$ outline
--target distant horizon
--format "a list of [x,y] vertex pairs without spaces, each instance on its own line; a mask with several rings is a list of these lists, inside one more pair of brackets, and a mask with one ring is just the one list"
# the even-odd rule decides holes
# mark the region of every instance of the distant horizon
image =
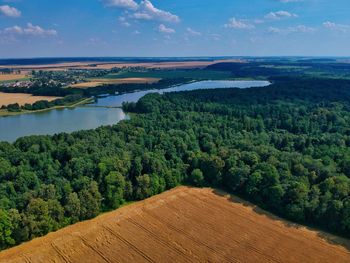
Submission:
[[9,60],[19,60],[24,59],[22,60],[41,59],[99,59],[182,59],[180,58],[187,59],[204,59],[223,58],[227,59],[228,58],[327,58],[332,59],[332,58],[336,59],[341,58],[350,58],[350,55],[346,55],[342,56],[338,55],[283,55],[263,55],[259,56],[251,55],[212,55],[214,56],[206,55],[200,56],[50,56],[16,57],[0,57],[0,61]]

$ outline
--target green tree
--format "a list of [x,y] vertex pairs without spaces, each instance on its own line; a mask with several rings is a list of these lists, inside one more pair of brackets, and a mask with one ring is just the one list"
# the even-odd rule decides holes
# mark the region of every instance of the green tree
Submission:
[[81,214],[80,218],[84,220],[92,218],[96,216],[100,213],[101,201],[102,197],[98,189],[98,184],[94,181],[92,181],[88,187],[83,189],[79,192],[79,198],[81,206],[80,207]]
[[70,193],[68,197],[67,203],[64,208],[66,216],[70,218],[70,222],[72,223],[75,223],[79,221],[79,219],[81,212],[81,205],[80,200],[77,194],[78,193],[72,192],[74,193]]
[[4,249],[10,246],[15,244],[15,240],[11,237],[13,229],[13,226],[11,222],[7,212],[1,209],[0,210],[0,249]]
[[24,218],[25,224],[28,228],[29,233],[29,237],[32,238],[44,235],[53,230],[53,228],[51,224],[52,223],[49,216],[49,210],[48,203],[42,199],[40,198],[36,198],[38,199],[31,199],[30,202],[27,207]]
[[204,184],[204,177],[202,171],[199,169],[194,169],[191,174],[190,179],[191,183],[192,183],[196,186],[202,187]]
[[136,178],[137,184],[136,188],[136,192],[135,194],[137,199],[141,200],[151,196],[152,194],[152,192],[151,179],[149,175],[145,174]]
[[105,192],[106,200],[106,206],[109,208],[115,209],[119,207],[125,200],[124,199],[124,193],[126,185],[124,177],[119,173],[117,172],[110,172],[105,178],[106,194]]
[[231,167],[228,172],[225,179],[225,185],[232,191],[240,191],[244,189],[245,182],[246,182],[248,178],[250,173],[250,169],[249,166],[243,164],[241,167]]

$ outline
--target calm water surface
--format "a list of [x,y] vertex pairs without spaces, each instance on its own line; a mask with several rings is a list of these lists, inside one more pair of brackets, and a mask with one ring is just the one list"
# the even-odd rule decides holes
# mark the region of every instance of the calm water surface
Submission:
[[87,129],[93,129],[103,125],[112,125],[126,118],[126,114],[121,109],[115,108],[90,108],[78,107],[76,108],[70,108],[46,111],[32,114],[27,114],[5,117],[0,117],[0,140],[12,142],[16,140],[17,138],[29,135],[40,135],[55,134],[61,132],[70,132]]
[[186,91],[196,90],[203,89],[228,88],[240,88],[263,87],[270,85],[271,83],[267,81],[222,81],[205,81],[195,82],[187,84],[177,86],[166,89],[156,90],[150,90],[131,93],[123,94],[122,95],[110,96],[103,98],[98,99],[97,103],[91,105],[102,106],[122,106],[122,102],[136,102],[145,95],[149,93],[160,93]]
[[113,125],[128,117],[120,108],[103,108],[103,106],[121,106],[123,102],[137,102],[140,98],[149,93],[154,92],[162,93],[167,92],[185,91],[201,89],[230,88],[236,87],[237,88],[262,87],[270,85],[269,81],[202,81],[178,86],[160,90],[151,90],[107,97],[98,99],[96,103],[90,106],[101,106],[99,107],[81,107],[66,109],[53,110],[35,113],[4,117],[0,117],[0,141],[7,141],[12,142],[21,137],[31,135],[50,135],[62,132],[71,132],[81,130],[93,129],[105,125]]

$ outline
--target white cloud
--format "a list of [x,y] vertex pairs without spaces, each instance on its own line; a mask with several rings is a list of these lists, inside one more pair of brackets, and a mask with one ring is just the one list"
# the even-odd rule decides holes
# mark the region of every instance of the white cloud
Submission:
[[150,0],[142,0],[139,4],[133,0],[101,0],[106,6],[111,7],[115,7],[132,10],[134,12],[129,16],[138,20],[152,20],[170,22],[178,22],[181,20],[178,16],[171,13],[167,11],[162,10],[155,7]]
[[337,24],[333,22],[327,21],[323,23],[323,26],[328,29],[331,30],[335,31],[339,31],[343,32],[347,31],[348,28],[349,30],[349,26],[347,25]]
[[264,20],[260,19],[255,19],[254,22],[256,24],[260,24],[264,23]]
[[291,27],[289,28],[291,32],[309,33],[315,32],[316,30],[315,28],[306,26],[304,25],[299,25],[295,27]]
[[57,35],[57,31],[52,29],[48,29],[46,30],[42,28],[39,26],[35,26],[30,23],[28,23],[26,28],[23,29],[24,33],[28,35],[49,35],[54,36],[52,35]]
[[101,38],[97,38],[91,37],[93,38],[89,38],[85,44],[85,46],[94,47],[106,46],[109,44],[105,41],[100,39]]
[[201,36],[202,34],[201,33],[190,28],[187,28],[186,30],[188,34],[188,35],[195,36]]
[[132,25],[128,22],[122,22],[121,24],[126,27],[130,27]]
[[266,19],[270,19],[277,20],[285,18],[293,18],[298,17],[298,15],[291,13],[287,11],[279,11],[275,12],[271,12],[265,16]]
[[261,37],[252,37],[249,39],[251,43],[255,44],[263,41],[263,38]]
[[132,17],[136,19],[143,20],[151,20],[154,18],[151,15],[143,12],[138,12],[134,14],[133,15]]
[[158,28],[159,32],[166,34],[172,34],[176,32],[174,29],[166,27],[164,24],[160,24]]
[[8,17],[20,17],[22,12],[17,9],[13,7],[11,7],[7,5],[3,5],[1,6],[0,7],[0,14],[4,15]]
[[213,40],[217,41],[221,40],[221,37],[223,37],[219,34],[214,34],[216,33],[212,34],[209,34],[209,35]]
[[26,27],[15,26],[6,28],[4,31],[4,33],[9,34],[20,35],[39,36],[53,36],[57,35],[57,31],[52,29],[43,29],[43,28],[39,26],[35,26],[30,23],[28,23]]
[[249,23],[244,20],[238,20],[235,18],[231,18],[228,23],[224,25],[225,28],[242,29],[246,30],[250,30],[255,28],[255,26]]
[[20,27],[16,25],[17,26],[10,27],[5,29],[4,32],[6,33],[21,34],[23,33],[23,29]]
[[297,25],[299,26],[291,27],[290,27],[283,29],[275,27],[269,27],[267,31],[270,33],[277,34],[282,34],[299,33],[312,33],[316,31],[316,29],[312,27],[310,27],[303,25]]
[[267,31],[270,33],[278,34],[282,32],[282,30],[278,28],[274,27],[269,27]]
[[157,8],[148,0],[144,0],[139,4],[138,11],[132,16],[136,19],[147,20],[154,20],[170,22],[178,22],[181,20],[178,16],[171,13],[167,11],[161,10]]
[[119,17],[118,19],[121,25],[125,26],[126,27],[130,27],[131,25],[126,19],[125,17]]
[[135,1],[131,0],[102,0],[105,4],[106,6],[122,8],[128,9],[132,9],[134,10],[138,8],[138,5]]

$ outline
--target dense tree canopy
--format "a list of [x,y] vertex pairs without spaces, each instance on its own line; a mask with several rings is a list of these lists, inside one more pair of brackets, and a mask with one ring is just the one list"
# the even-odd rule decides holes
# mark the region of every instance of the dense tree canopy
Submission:
[[189,183],[194,185],[219,187],[240,195],[263,207],[297,222],[311,224],[350,237],[350,81],[332,80],[277,78],[270,87],[241,90],[237,89],[203,90],[162,95],[154,94],[147,95],[138,102],[124,105],[125,110],[137,113],[131,119],[110,127],[102,127],[95,130],[49,136],[35,136],[20,138],[13,144],[0,142],[0,248],[4,248],[45,234],[81,220],[89,219],[104,211],[117,208],[125,202],[143,199],[184,183]]

